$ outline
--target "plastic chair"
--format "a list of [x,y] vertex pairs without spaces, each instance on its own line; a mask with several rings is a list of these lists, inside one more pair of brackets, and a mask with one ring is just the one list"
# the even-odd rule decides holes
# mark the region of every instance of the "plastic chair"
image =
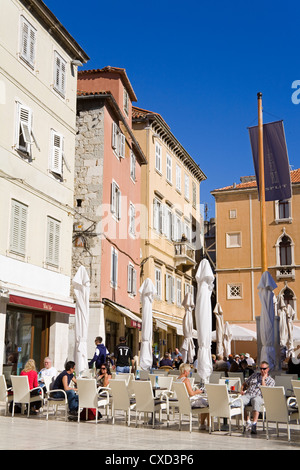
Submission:
[[189,431],[192,432],[192,416],[196,414],[199,418],[199,415],[205,413],[209,413],[209,407],[201,408],[192,408],[192,404],[185,385],[183,382],[174,382],[172,386],[177,398],[177,405],[179,413],[179,430],[181,430],[182,415],[189,415]]
[[292,379],[291,382],[292,389],[294,390],[294,388],[300,388],[300,380],[296,380]]
[[169,370],[168,375],[171,376],[169,375],[174,375],[176,376],[180,375],[180,371],[177,369],[171,369],[173,370]]
[[136,428],[137,426],[137,421],[138,413],[144,412],[144,416],[149,413],[152,413],[152,423],[153,429],[155,424],[155,412],[159,412],[160,420],[161,418],[161,412],[163,409],[167,410],[167,406],[166,402],[159,399],[154,399],[152,385],[150,381],[141,381],[137,380],[132,382],[133,389],[136,401]]
[[[205,387],[207,392],[207,396],[209,404],[210,415],[209,432],[214,431],[214,423],[213,421],[214,417],[218,417],[219,428],[220,430],[220,418],[227,418],[229,421],[229,435],[231,435],[231,419],[234,415],[235,417],[241,416],[242,424],[244,429],[244,407],[242,401],[240,402],[241,406],[239,407],[231,408],[231,403],[232,401],[229,396],[226,384],[206,384]],[[236,397],[235,401],[239,399]]]
[[293,377],[290,375],[289,375],[285,374],[287,375],[276,375],[275,378],[275,386],[283,386],[284,388],[285,393],[286,397],[287,397],[291,396],[293,392],[292,387],[291,381]]
[[279,435],[279,430],[278,423],[286,423],[288,436],[288,441],[290,441],[290,426],[289,426],[291,418],[294,419],[299,419],[299,411],[288,407],[288,403],[285,396],[285,391],[283,386],[268,387],[262,386],[261,389],[264,401],[264,405],[266,410],[266,436],[269,440],[269,435],[268,422],[276,422],[277,436]]
[[240,381],[242,385],[245,381],[245,378],[243,372],[229,372],[228,370],[227,375],[228,373],[228,378],[240,378]]
[[241,388],[241,381],[239,377],[235,378],[231,377],[227,378],[223,378],[225,377],[219,379],[219,384],[225,384],[228,379],[229,387],[231,390],[231,387],[235,387],[235,391],[239,392]]
[[221,372],[213,371],[209,378],[209,383],[216,384],[218,384],[221,377],[225,377],[225,372]]
[[[47,405],[46,414],[46,420],[48,420],[49,414],[49,405],[53,405],[54,415],[56,417],[59,405],[65,409],[65,421],[67,421],[68,417],[68,402],[67,395],[65,391],[60,389],[51,389],[51,387],[49,384],[49,389],[47,389],[46,398]],[[63,396],[61,397],[54,397],[53,394],[60,391]]]
[[[88,413],[88,408],[96,409],[96,416],[95,420],[97,425],[98,419],[98,411],[100,407],[105,407],[108,416],[108,407],[110,402],[108,389],[104,387],[99,387],[97,390],[96,379],[77,378],[77,385],[79,401],[78,406],[78,423],[80,420],[80,408],[86,408],[86,412]],[[99,396],[99,391],[106,396]]]
[[[11,376],[13,393],[13,397],[12,418],[14,414],[15,403],[19,403],[23,405],[27,404],[27,417],[31,416],[30,415],[30,404],[35,402],[42,401],[44,404],[44,393],[42,387],[36,387],[30,390],[29,386],[28,375],[22,376]],[[30,392],[34,391],[36,390],[40,390],[41,394],[36,396],[31,396]]]
[[125,412],[125,419],[130,427],[130,411],[135,408],[135,399],[131,398],[129,392],[128,387],[125,380],[110,380],[109,386],[110,392],[112,396],[111,406],[112,416],[112,425],[115,421],[115,410],[121,410]]
[[13,396],[10,394],[9,393],[12,389],[12,387],[7,388],[7,385],[5,375],[0,375],[0,402],[4,402],[5,404],[5,417],[7,414],[7,412],[9,404],[13,399]]

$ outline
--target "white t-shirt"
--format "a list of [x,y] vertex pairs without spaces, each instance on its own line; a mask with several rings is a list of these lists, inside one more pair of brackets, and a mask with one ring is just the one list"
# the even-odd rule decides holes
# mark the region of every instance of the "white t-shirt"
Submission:
[[39,376],[39,380],[42,380],[43,382],[43,377],[45,376],[56,377],[57,375],[57,371],[55,367],[51,367],[49,368],[44,368],[40,371]]

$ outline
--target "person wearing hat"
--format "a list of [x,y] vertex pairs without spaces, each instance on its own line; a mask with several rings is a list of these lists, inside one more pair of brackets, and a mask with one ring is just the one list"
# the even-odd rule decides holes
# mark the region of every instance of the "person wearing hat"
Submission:
[[255,364],[255,362],[253,358],[251,357],[249,353],[246,353],[245,356],[245,358],[247,362],[248,366],[250,366],[254,364]]
[[235,354],[234,359],[230,367],[229,372],[241,372],[240,361],[240,356]]

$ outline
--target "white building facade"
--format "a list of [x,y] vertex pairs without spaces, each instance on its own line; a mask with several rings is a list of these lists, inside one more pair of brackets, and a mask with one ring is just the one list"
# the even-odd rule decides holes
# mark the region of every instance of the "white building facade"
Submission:
[[62,369],[68,353],[68,330],[69,316],[75,313],[74,301],[70,294],[73,216],[75,138],[77,74],[77,65],[90,59],[41,0],[6,0],[0,4],[0,113],[1,123],[0,146],[0,211],[2,223],[0,234],[0,372],[7,370],[18,374],[29,357],[35,359],[37,368],[41,367],[45,356],[50,355],[56,368]]

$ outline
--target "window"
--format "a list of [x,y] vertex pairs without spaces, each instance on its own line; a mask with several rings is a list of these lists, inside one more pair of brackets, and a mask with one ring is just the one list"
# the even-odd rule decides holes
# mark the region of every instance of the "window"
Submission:
[[182,227],[182,222],[180,217],[176,215],[175,218],[174,236],[174,239],[177,241],[181,241],[182,235],[183,234]]
[[165,212],[166,219],[165,221],[166,231],[165,233],[167,238],[171,241],[173,237],[173,215],[171,210],[166,205],[166,214]]
[[155,281],[156,295],[158,299],[161,299],[162,297],[161,280],[161,271],[160,269],[156,267],[155,270]]
[[166,156],[166,178],[168,182],[172,184],[172,159],[170,155],[168,153]]
[[131,151],[130,156],[130,176],[131,178],[135,183],[136,179],[136,158],[133,151]]
[[129,209],[129,233],[134,236],[135,236],[135,214],[136,216],[135,206],[131,203],[130,202]]
[[122,219],[121,218],[121,194],[120,189],[118,185],[115,181],[113,181],[111,187],[111,211],[117,219],[118,220]]
[[230,299],[242,299],[242,284],[228,284],[227,287],[227,298]]
[[292,256],[291,241],[289,237],[285,235],[284,235],[281,240],[280,245],[279,243],[280,251],[280,265],[283,266],[290,266],[292,263]]
[[123,96],[123,107],[124,111],[128,117],[129,109],[129,96],[127,91],[124,87]]
[[226,248],[232,248],[241,247],[241,232],[238,232],[234,233],[226,233]]
[[117,283],[118,265],[118,253],[114,246],[111,249],[111,285],[113,288],[117,288]]
[[229,218],[232,219],[236,219],[237,217],[237,213],[236,209],[233,209],[229,211]]
[[58,93],[64,97],[65,96],[66,84],[66,62],[55,50],[54,57],[54,88]]
[[182,283],[181,279],[176,278],[176,305],[180,307],[182,303],[182,293],[181,291],[182,287]]
[[20,57],[29,65],[33,68],[35,59],[36,39],[36,29],[21,15],[21,36]]
[[51,138],[50,161],[50,171],[60,176],[62,176],[63,163],[63,154],[64,138],[61,134],[57,132],[52,129],[51,132]]
[[179,191],[181,191],[181,170],[180,166],[176,164],[176,189]]
[[154,230],[158,231],[158,232],[162,233],[163,225],[163,217],[162,212],[163,214],[162,204],[158,199],[154,199],[153,206],[153,224]]
[[189,177],[186,173],[184,176],[185,177],[184,182],[184,194],[185,198],[189,200]]
[[292,222],[291,207],[291,199],[287,200],[283,200],[275,201],[275,222],[278,223],[282,221],[287,222],[285,221]]
[[161,146],[157,141],[155,144],[155,167],[157,171],[161,173],[162,172],[161,157]]
[[128,293],[133,294],[131,295],[136,295],[136,271],[131,263],[128,266],[128,288],[127,286]]
[[196,208],[197,202],[197,194],[196,183],[194,182],[192,182],[192,204],[194,208]]
[[26,243],[27,220],[28,214],[28,206],[25,205],[15,200],[12,200],[11,209],[11,218],[10,241],[10,251],[20,255],[25,255]]
[[118,157],[125,158],[125,135],[121,132],[119,128],[115,122],[113,122],[112,125],[112,149],[113,147],[115,153]]
[[175,299],[175,292],[174,279],[172,275],[168,273],[166,273],[166,301],[170,303],[174,303]]
[[31,109],[21,103],[17,103],[17,131],[16,144],[16,148],[29,156],[31,155],[32,137],[32,113]]
[[50,217],[47,217],[47,247],[46,260],[47,264],[50,264],[55,266],[59,266],[59,258],[60,236],[60,227],[61,223],[58,221]]

